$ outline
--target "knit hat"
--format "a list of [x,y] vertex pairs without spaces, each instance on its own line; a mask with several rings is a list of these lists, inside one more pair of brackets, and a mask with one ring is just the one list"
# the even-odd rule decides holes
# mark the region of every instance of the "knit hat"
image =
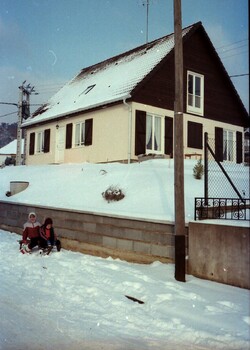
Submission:
[[52,226],[53,222],[51,218],[46,218],[44,224],[45,227],[50,224],[51,224]]

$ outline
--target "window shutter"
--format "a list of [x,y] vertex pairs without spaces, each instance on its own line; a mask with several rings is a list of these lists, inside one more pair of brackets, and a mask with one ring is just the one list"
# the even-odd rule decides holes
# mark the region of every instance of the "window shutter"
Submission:
[[70,123],[66,125],[66,149],[68,149],[72,148],[72,131],[73,125],[74,124]]
[[48,153],[50,150],[50,129],[46,129],[44,132],[44,153]]
[[223,160],[223,128],[215,127],[215,156],[217,161],[222,162]]
[[236,162],[238,163],[242,163],[243,159],[243,154],[242,149],[243,145],[242,140],[242,133],[238,131],[236,133]]
[[170,155],[171,158],[173,158],[173,118],[167,117],[166,115],[165,120],[165,144],[164,153],[168,155]]
[[92,145],[92,141],[93,125],[93,119],[87,119],[85,122],[85,145],[87,146]]
[[202,149],[202,141],[203,129],[203,125],[200,123],[199,123],[188,121],[188,137],[187,146],[189,147],[198,149]]
[[35,132],[34,132],[30,134],[30,138],[29,149],[29,155],[34,155],[35,145]]
[[143,111],[136,110],[136,114],[135,137],[135,155],[144,154],[145,154],[146,148],[146,113],[147,112]]

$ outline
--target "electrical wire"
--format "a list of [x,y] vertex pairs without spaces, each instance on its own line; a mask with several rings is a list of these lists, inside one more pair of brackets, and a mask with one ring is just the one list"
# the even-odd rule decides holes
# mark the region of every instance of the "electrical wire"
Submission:
[[1,115],[0,118],[2,118],[10,115],[17,114],[17,112],[11,112],[13,113],[4,114],[6,115]]

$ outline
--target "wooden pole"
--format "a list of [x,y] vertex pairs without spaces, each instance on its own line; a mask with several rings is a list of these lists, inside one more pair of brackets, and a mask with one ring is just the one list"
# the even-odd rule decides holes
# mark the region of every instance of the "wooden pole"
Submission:
[[174,116],[174,161],[175,195],[175,279],[182,282],[185,282],[185,227],[184,192],[184,165],[183,142],[183,59],[182,36],[181,4],[181,0],[174,0],[174,24],[175,54],[175,93]]

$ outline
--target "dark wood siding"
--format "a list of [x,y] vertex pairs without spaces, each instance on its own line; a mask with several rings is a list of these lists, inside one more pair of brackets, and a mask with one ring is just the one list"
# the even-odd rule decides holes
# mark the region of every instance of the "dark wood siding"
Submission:
[[174,78],[174,55],[170,54],[168,58],[164,62],[160,63],[156,70],[153,70],[145,79],[142,84],[138,86],[135,90],[133,94],[133,101],[166,109],[174,110],[175,89]]
[[170,155],[171,158],[173,158],[173,118],[169,117],[165,117],[165,136],[164,134],[165,146],[164,153],[168,155]]
[[29,150],[29,155],[34,155],[35,147],[35,132],[32,132],[30,135]]
[[[184,58],[183,67],[184,74],[183,79],[183,99],[184,111],[186,114],[187,72],[189,70],[204,75],[204,118],[240,126],[247,126],[247,113],[239,99],[236,92],[221,63],[207,36],[201,27],[183,41],[183,54]],[[135,89],[132,93],[132,101],[167,109],[174,110],[175,89],[174,64],[174,54],[173,50]]]
[[72,148],[72,133],[73,125],[74,124],[70,123],[66,125],[66,149],[68,149]]
[[[210,119],[232,124],[242,126],[246,123],[246,116],[245,111],[240,103],[236,93],[223,67],[214,50],[209,43],[206,34],[200,29],[195,32],[183,45],[184,61],[184,96],[186,96],[187,90],[186,86],[187,82],[187,70],[189,70],[204,75],[204,115],[206,119]],[[184,111],[186,111],[186,98],[184,101]]]
[[188,141],[187,142],[187,146],[190,147],[194,148],[201,149],[203,148],[202,144],[203,134],[203,125],[200,123],[199,123],[188,121],[188,133],[187,137]]
[[143,111],[136,110],[136,117],[135,124],[136,122],[135,129],[135,155],[137,155],[144,154],[146,151],[146,113],[147,112]]

